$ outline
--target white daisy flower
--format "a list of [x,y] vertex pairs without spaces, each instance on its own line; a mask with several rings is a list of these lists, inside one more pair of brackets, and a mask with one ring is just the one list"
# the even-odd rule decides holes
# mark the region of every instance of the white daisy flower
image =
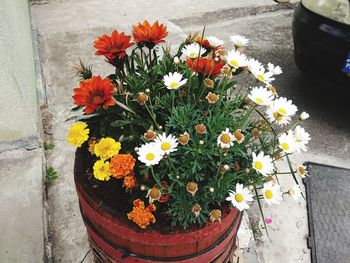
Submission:
[[147,166],[154,165],[158,164],[161,159],[162,159],[163,155],[157,144],[153,143],[148,143],[143,145],[138,149],[137,154],[139,155],[138,158],[141,162],[147,165]]
[[279,97],[273,101],[272,102],[266,112],[271,122],[277,121],[277,125],[278,124],[282,125],[287,124],[290,122],[291,118],[297,111],[297,107],[293,104],[291,100],[287,100],[287,99],[283,97]]
[[300,164],[296,166],[296,171],[298,175],[302,178],[306,178],[304,177],[308,176],[308,174],[307,167],[303,165],[300,165]]
[[281,149],[286,153],[293,153],[296,149],[296,143],[295,138],[292,132],[290,130],[288,133],[284,133],[278,136],[279,145],[280,149]]
[[217,38],[213,36],[209,36],[205,39],[207,39],[211,47],[216,48],[223,45],[224,43],[224,41]]
[[264,66],[257,60],[253,58],[249,58],[247,61],[247,66],[249,71],[251,72],[253,68],[260,68]]
[[278,75],[282,74],[282,70],[280,66],[274,66],[273,64],[269,63],[268,64],[268,71],[272,73],[274,75]]
[[231,202],[233,206],[237,208],[240,211],[242,211],[249,208],[249,206],[247,202],[253,201],[253,196],[248,188],[244,188],[242,184],[237,183],[236,186],[236,191],[230,191],[229,193],[229,197],[226,198],[226,200]]
[[154,142],[160,150],[164,156],[164,154],[170,155],[169,154],[172,152],[176,151],[177,149],[178,144],[177,139],[176,137],[170,134],[167,137],[166,133],[162,133],[164,134],[160,134],[155,138]]
[[226,57],[227,61],[228,64],[232,67],[236,69],[238,68],[247,66],[247,57],[243,54],[242,54],[238,51],[230,50],[232,51],[229,51]]
[[303,112],[299,115],[299,119],[302,121],[303,121],[309,118],[311,116],[306,112],[305,111]]
[[274,185],[272,181],[268,181],[270,182],[264,183],[264,186],[262,190],[263,195],[265,200],[268,205],[274,204],[278,204],[280,203],[279,201],[283,200],[282,195],[282,193],[279,185]]
[[188,79],[183,79],[182,81],[183,75],[180,73],[176,72],[172,73],[171,72],[169,73],[163,77],[163,81],[166,87],[171,90],[175,90],[182,86],[182,85],[186,84],[187,80]]
[[288,194],[296,201],[297,201],[302,197],[301,190],[300,186],[296,184],[288,191]]
[[230,134],[229,128],[226,128],[226,130],[221,132],[217,139],[217,145],[221,147],[222,148],[231,148],[229,147],[233,146],[235,140],[236,140],[233,134],[231,132]]
[[264,67],[258,62],[259,63],[253,62],[251,62],[248,68],[257,80],[266,84],[269,84],[274,80],[276,79],[272,78],[273,74],[272,72],[268,71],[266,72]]
[[189,58],[194,59],[201,56],[202,55],[206,52],[206,49],[202,47],[197,43],[191,43],[193,44],[189,44],[183,47],[182,50],[181,50],[184,55]]
[[311,139],[310,135],[309,133],[305,131],[305,129],[298,125],[299,126],[296,126],[292,133],[294,136],[296,144],[296,148],[298,152],[303,151],[307,151],[307,147],[306,145]]
[[230,41],[233,42],[236,48],[244,47],[248,45],[249,41],[250,40],[245,37],[240,35],[235,35],[230,37]]
[[264,152],[260,152],[257,156],[255,152],[253,152],[252,155],[253,160],[252,165],[253,169],[254,169],[261,174],[267,177],[268,176],[273,173],[274,167],[273,161],[271,157],[268,155],[264,155]]
[[270,105],[273,99],[273,93],[265,87],[259,86],[261,87],[253,87],[251,91],[248,95],[248,98],[258,105]]

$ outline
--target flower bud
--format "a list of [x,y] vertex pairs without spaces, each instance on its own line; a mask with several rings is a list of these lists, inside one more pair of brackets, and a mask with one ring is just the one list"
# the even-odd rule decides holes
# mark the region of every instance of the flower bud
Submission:
[[272,93],[272,94],[276,96],[277,94],[277,90],[275,86],[271,85],[270,84],[269,88]]
[[145,93],[142,92],[138,93],[137,100],[137,101],[140,105],[144,105],[146,102],[147,100],[148,102],[148,97]]
[[206,127],[204,124],[199,124],[195,126],[195,131],[196,129],[197,134],[201,135],[206,133],[207,132]]
[[201,210],[201,206],[197,203],[198,204],[194,204],[192,208],[192,213],[194,213],[197,218],[200,214]]
[[253,185],[249,185],[248,188],[251,192],[252,191],[255,189]]
[[179,57],[175,56],[173,61],[174,61],[175,64],[179,64],[180,62],[180,61]]
[[141,191],[145,191],[146,189],[145,185],[141,185],[140,188]]
[[210,187],[209,190],[212,194],[215,190],[213,187]]
[[146,89],[145,91],[146,93],[150,93],[150,89]]
[[256,139],[258,139],[260,136],[260,131],[256,128],[254,128],[251,132],[253,137]]
[[184,134],[180,134],[180,136],[178,138],[179,143],[182,145],[187,145],[189,141],[190,137],[188,133],[186,132],[182,133]]
[[220,166],[218,171],[220,174],[224,174],[227,170],[223,167],[225,166]]
[[305,111],[301,113],[299,117],[300,120],[303,121],[309,118],[310,115],[306,112]]
[[220,210],[216,209],[214,209],[210,212],[209,217],[210,215],[210,221],[213,222],[217,221],[221,222],[221,218],[222,214]]
[[148,130],[144,133],[144,138],[149,141],[150,141],[154,140],[157,135],[158,134],[154,131],[150,129]]
[[240,171],[241,167],[240,169],[240,166],[238,162],[235,162],[233,168],[235,172],[236,170],[236,172]]
[[94,153],[95,144],[97,143],[97,139],[93,137],[91,137],[90,139],[89,137],[88,144],[88,150],[91,154],[95,154]]
[[186,186],[186,190],[190,193],[193,195],[191,196],[195,196],[196,192],[198,191],[198,187],[197,183],[193,182],[189,182]]
[[202,141],[201,139],[199,142],[200,145],[203,145],[204,143],[203,139]]
[[229,165],[226,164],[223,166],[226,172],[227,171],[230,169]]
[[154,201],[158,201],[159,200],[161,196],[161,192],[158,188],[154,187],[152,188],[148,191],[147,196],[149,198],[149,202],[150,204],[154,202]]
[[239,144],[241,144],[244,140],[245,137],[239,128],[238,131],[237,129],[234,133],[234,136]]
[[207,88],[213,88],[214,86],[214,81],[208,78],[204,80],[204,83]]
[[209,104],[213,104],[217,102],[219,98],[219,95],[215,94],[216,93],[209,92],[206,97],[207,100]]

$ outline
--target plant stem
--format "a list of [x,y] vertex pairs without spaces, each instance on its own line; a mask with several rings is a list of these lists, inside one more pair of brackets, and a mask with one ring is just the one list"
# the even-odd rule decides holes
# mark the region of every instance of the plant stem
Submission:
[[162,187],[160,180],[156,175],[154,171],[154,170],[152,165],[151,168],[152,175],[157,184],[161,189]]
[[157,124],[153,111],[152,113],[147,105],[147,103],[144,104],[150,116],[155,124],[158,130],[159,127],[158,122]]
[[265,220],[265,218],[262,208],[259,197],[259,195],[256,189],[255,188],[255,193],[256,195],[259,208],[263,221],[266,233],[268,237],[269,237],[269,236]]

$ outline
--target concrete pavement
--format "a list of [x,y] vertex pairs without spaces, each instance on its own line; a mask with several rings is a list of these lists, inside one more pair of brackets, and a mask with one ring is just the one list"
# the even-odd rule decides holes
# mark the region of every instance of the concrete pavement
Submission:
[[[214,35],[229,43],[229,35],[240,34],[247,36],[251,41],[247,53],[265,63],[270,62],[283,68],[284,74],[275,82],[280,94],[293,100],[301,110],[309,111],[311,118],[305,124],[313,139],[310,144],[310,152],[299,157],[297,161],[315,161],[336,165],[345,166],[350,156],[350,126],[347,116],[346,100],[337,98],[330,87],[322,92],[318,84],[302,76],[294,64],[291,31],[291,24],[293,9],[297,1],[287,5],[279,5],[271,0],[260,0],[248,1],[244,0],[194,1],[185,0],[169,2],[158,0],[145,2],[140,0],[130,1],[65,0],[61,1],[41,0],[32,0],[32,14],[35,26],[39,33],[41,57],[45,79],[48,104],[48,110],[52,115],[48,137],[56,146],[48,156],[48,163],[59,172],[60,177],[55,184],[48,189],[50,240],[52,247],[53,262],[80,262],[89,250],[84,227],[80,215],[73,180],[74,149],[65,141],[69,125],[63,121],[71,115],[69,109],[72,105],[72,90],[77,84],[72,68],[77,62],[79,57],[86,61],[94,64],[94,69],[97,74],[107,74],[112,69],[103,62],[103,58],[94,56],[92,43],[95,38],[116,28],[130,32],[130,25],[146,19],[153,20],[159,19],[168,25],[170,33],[168,39],[175,45],[190,31],[200,31],[205,23],[207,35]],[[273,218],[273,222],[270,226],[270,240],[262,233],[256,230],[261,223],[254,212],[249,213],[250,223],[254,229],[255,237],[248,242],[245,258],[247,263],[260,262],[272,263],[289,262],[310,262],[309,253],[306,245],[307,225],[305,202],[294,203],[289,200],[283,205],[266,208],[266,214]],[[291,184],[291,178],[281,178]],[[92,257],[88,256],[84,262],[90,262]],[[248,250],[255,252],[246,254]]]

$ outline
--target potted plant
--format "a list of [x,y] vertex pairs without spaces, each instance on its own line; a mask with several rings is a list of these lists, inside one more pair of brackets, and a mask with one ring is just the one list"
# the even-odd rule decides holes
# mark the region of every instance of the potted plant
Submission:
[[[189,35],[179,46],[173,55],[165,41],[168,29],[164,24],[144,22],[132,27],[132,36],[115,30],[109,35],[100,36],[94,43],[97,55],[104,56],[116,71],[106,77],[96,76],[90,66],[80,65],[79,72],[81,79],[78,87],[74,89],[74,111],[80,111],[68,134],[68,141],[77,147],[74,175],[82,215],[97,262],[227,262],[234,250],[236,236],[244,208],[248,209],[253,200],[270,204],[279,203],[284,194],[276,180],[278,173],[275,168],[277,160],[285,160],[289,163],[290,173],[295,179],[296,185],[287,192],[296,199],[302,195],[296,178],[297,174],[304,176],[306,172],[303,166],[294,167],[288,157],[295,152],[305,151],[310,136],[299,124],[309,116],[304,111],[296,121],[292,120],[298,109],[289,99],[278,97],[275,87],[271,84],[275,76],[282,73],[281,68],[270,63],[266,66],[244,54],[249,39],[237,35],[231,37],[231,50],[226,52],[221,39],[203,34]],[[248,81],[254,81],[254,86],[247,86]]]

